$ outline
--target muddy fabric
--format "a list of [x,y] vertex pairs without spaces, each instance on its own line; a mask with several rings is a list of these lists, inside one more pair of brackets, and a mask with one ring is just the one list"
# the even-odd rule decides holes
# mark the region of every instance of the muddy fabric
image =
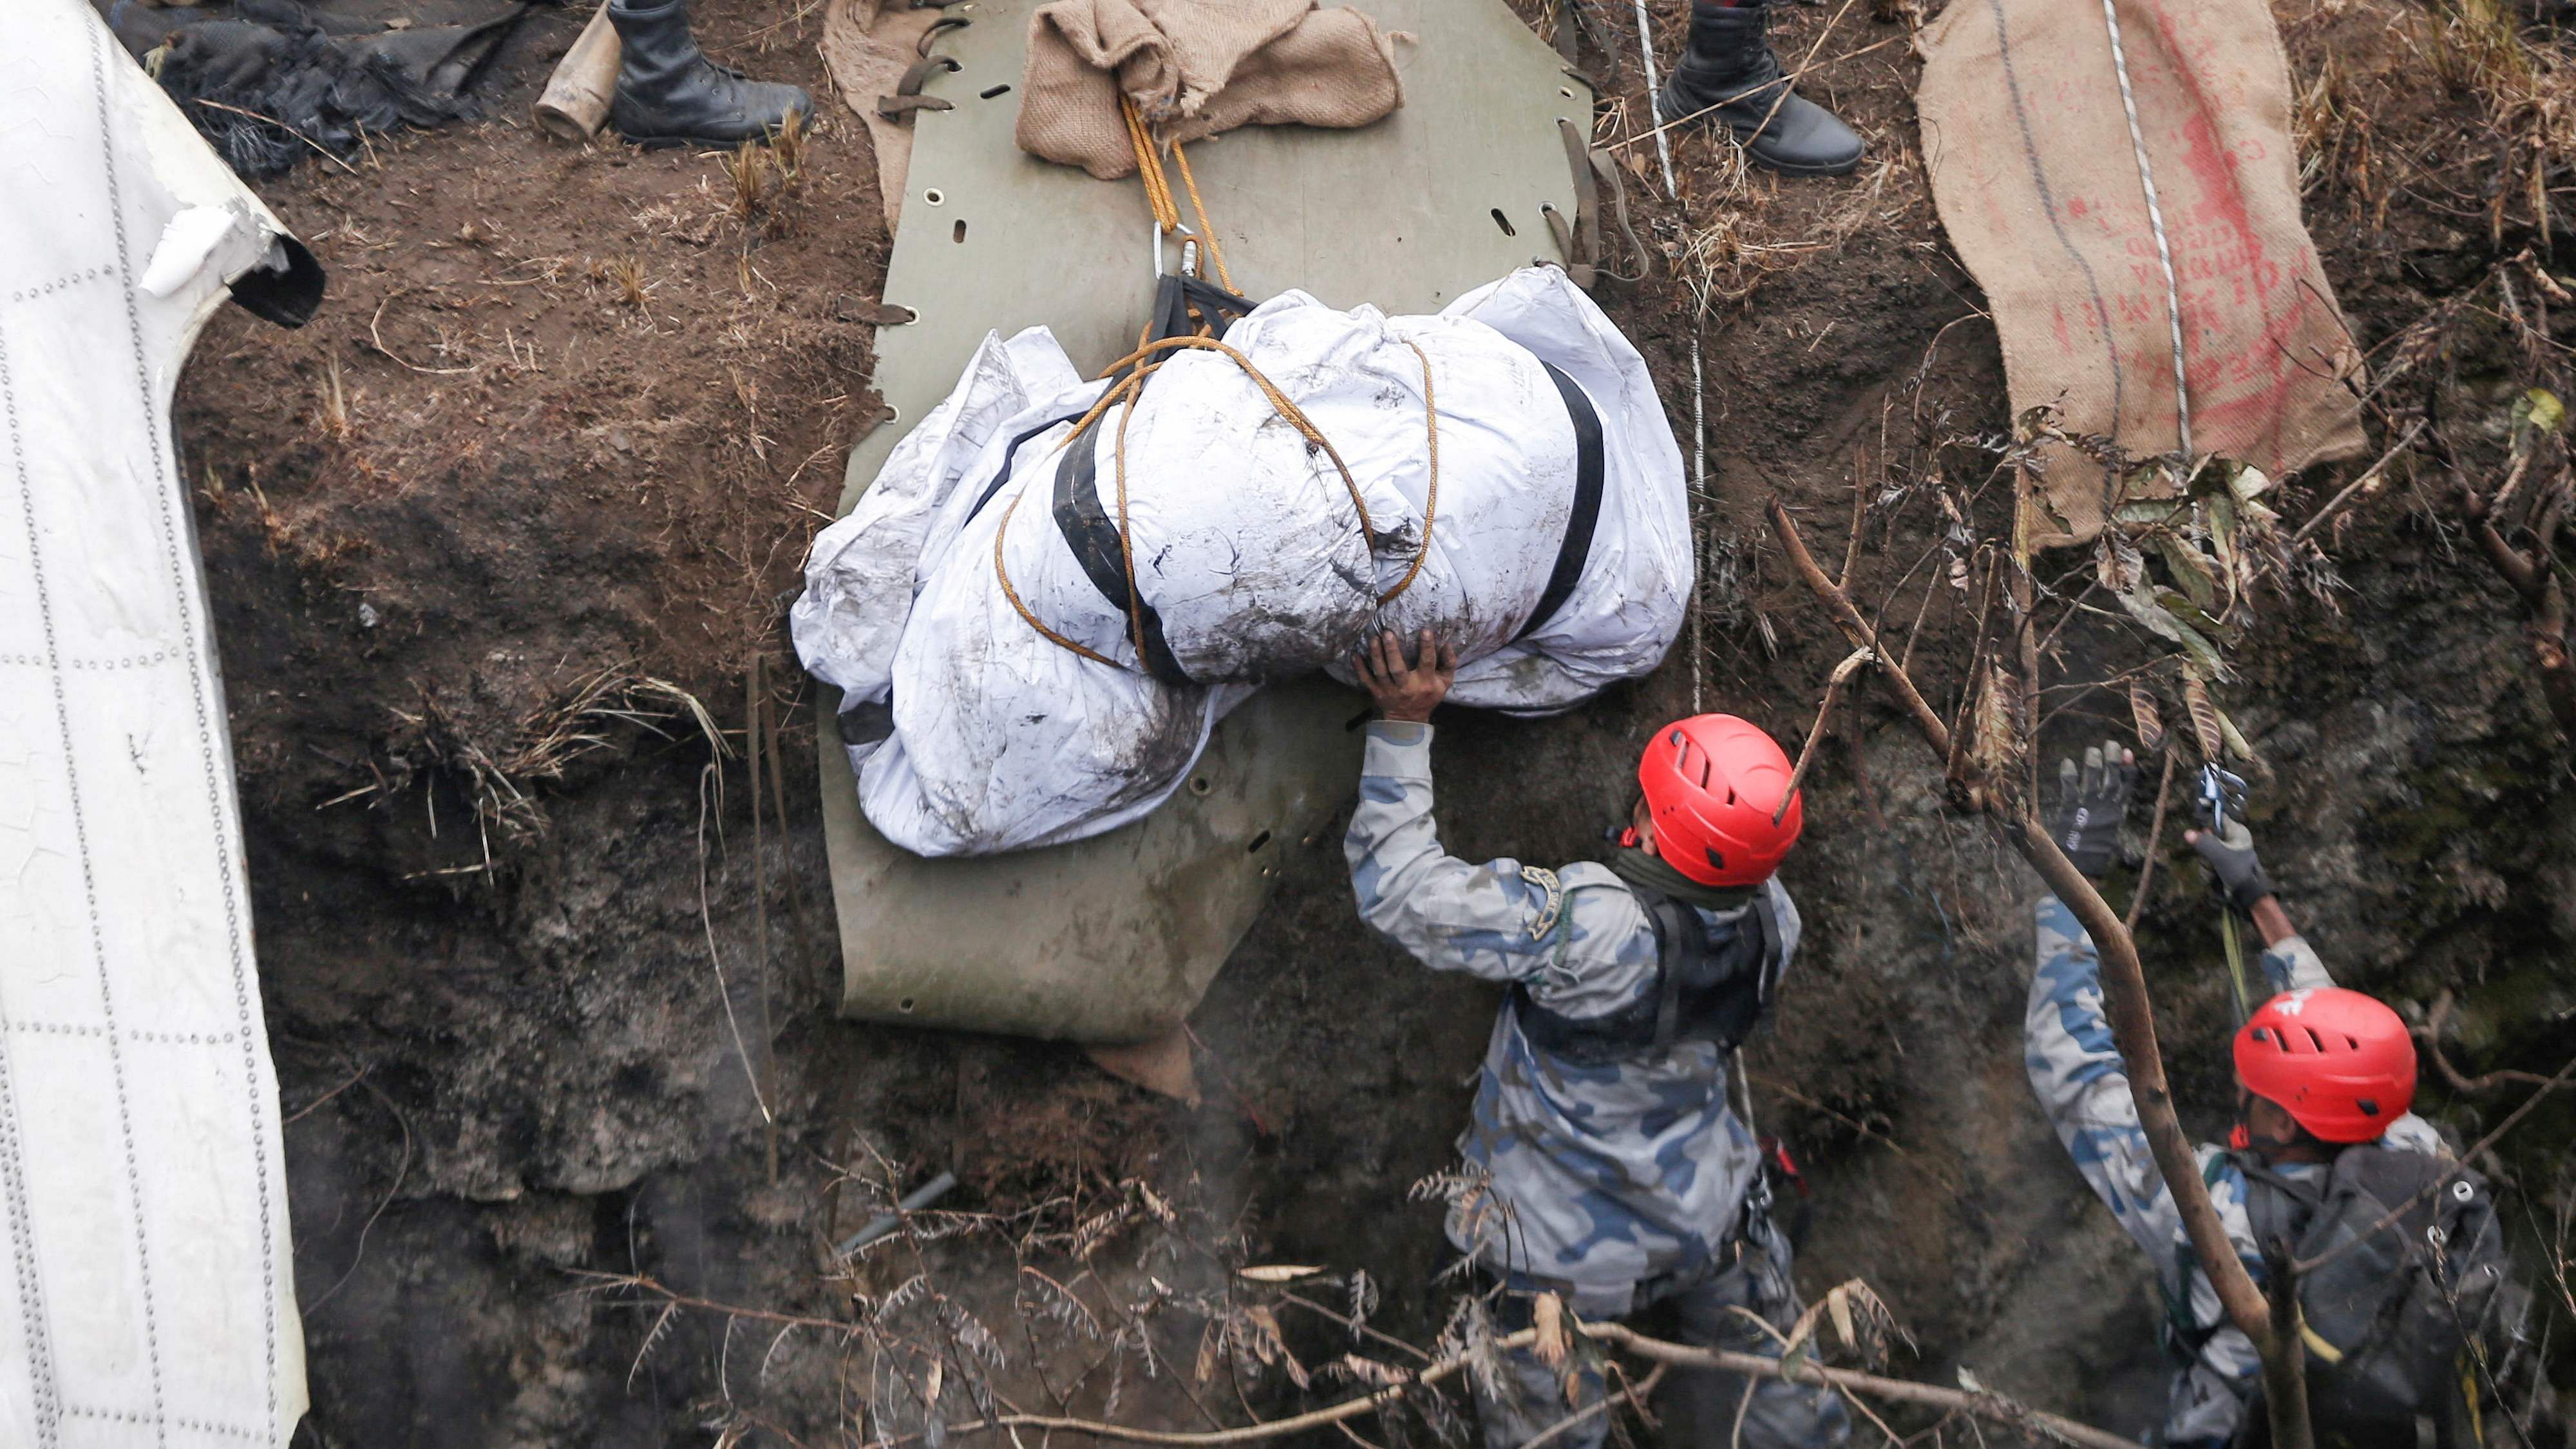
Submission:
[[[1792,1252],[1784,1235],[1768,1233],[1760,1246],[1745,1244],[1718,1270],[1692,1278],[1660,1279],[1637,1287],[1632,1312],[1671,1305],[1683,1343],[1776,1359],[1803,1306],[1792,1283]],[[1754,1378],[1746,1400],[1747,1376],[1723,1371],[1676,1370],[1664,1407],[1683,1412],[1676,1428],[1698,1434],[1678,1442],[1739,1444],[1756,1449],[1831,1449],[1849,1440],[1850,1412],[1839,1393],[1773,1378]],[[1504,1354],[1504,1371],[1493,1386],[1469,1376],[1485,1449],[1516,1449],[1561,1423],[1572,1412],[1599,1403],[1608,1390],[1596,1359],[1552,1368],[1527,1346]],[[1534,1322],[1529,1303],[1539,1284],[1523,1280],[1509,1284],[1496,1316],[1498,1331],[1511,1333]],[[1611,1416],[1599,1415],[1550,1439],[1568,1449],[1601,1449],[1607,1441]],[[1740,1441],[1733,1432],[1739,1405],[1744,1413]]]
[[916,48],[924,33],[946,13],[938,9],[885,4],[883,0],[834,0],[826,14],[821,50],[840,96],[865,122],[873,148],[882,209],[889,234],[898,223],[907,180],[913,117],[888,118],[878,112],[878,100],[895,93],[906,71],[922,58]]
[[[2248,1338],[2228,1324],[2215,1289],[2196,1265],[2177,1209],[2150,1152],[2101,1000],[2098,955],[2070,908],[2050,896],[2035,907],[2036,964],[2026,1015],[2026,1067],[2041,1106],[2084,1178],[2148,1258],[2164,1302],[2186,1310],[2203,1341],[2173,1379],[2163,1442],[2175,1446],[2213,1446],[2229,1442],[2260,1379],[2260,1361]],[[2221,1145],[2201,1144],[2196,1155],[2230,1239],[2259,1286],[2266,1276],[2246,1210],[2246,1178]],[[2293,937],[2261,955],[2262,970],[2276,992],[2330,986],[2335,983],[2304,937]],[[2392,1124],[2380,1142],[2391,1149],[2427,1152],[2444,1150],[2434,1127],[2412,1112]],[[2322,1166],[2283,1169],[2322,1176]]]
[[[2069,433],[2109,435],[2135,455],[2172,451],[2178,439],[2171,314],[2101,7],[2040,0],[1962,0],[1933,24],[1917,105],[1938,211],[1955,247],[1991,302],[2016,411],[2055,403]],[[2302,219],[2286,60],[2264,0],[2117,0],[2123,47],[2180,292],[2193,447],[2279,473],[2362,449],[2355,399],[2337,381],[2360,367]],[[2045,489],[2059,540],[2089,538],[2104,521],[2106,470],[2068,447],[2051,447]]]
[[[1559,712],[1658,666],[1679,633],[1694,569],[1679,449],[1641,356],[1560,269],[1528,267],[1424,317],[1336,309],[1290,291],[1230,326],[1224,338],[1292,399],[1350,469],[1350,484],[1231,359],[1209,350],[1174,352],[1131,406],[1110,407],[1081,438],[1074,430],[1105,384],[1081,378],[1045,329],[986,340],[952,394],[900,443],[857,508],[816,537],[790,625],[808,671],[843,691],[839,717],[868,820],[893,843],[921,855],[990,854],[1094,836],[1150,813],[1179,787],[1218,718],[1260,684],[1323,670],[1348,683],[1351,652],[1379,629],[1437,629],[1459,649],[1458,703],[1531,715]],[[1581,498],[1598,501],[1584,547],[1566,553]],[[1438,488],[1434,499],[1425,361],[1438,408]]]
[[[1726,1056],[1711,1042],[1685,1040],[1602,1066],[1571,1064],[1533,1045],[1508,1000],[1493,1028],[1461,1154],[1489,1179],[1489,1190],[1454,1206],[1446,1227],[1453,1244],[1493,1273],[1567,1286],[1578,1314],[1605,1319],[1629,1313],[1641,1282],[1703,1278],[1721,1266],[1761,1168],[1756,1140],[1730,1108]],[[1370,926],[1432,968],[1522,986],[1541,1007],[1568,1017],[1595,1018],[1631,1007],[1655,989],[1660,953],[1653,927],[1634,894],[1605,866],[1589,862],[1548,869],[1505,858],[1474,864],[1444,853],[1433,821],[1430,725],[1381,722],[1370,725],[1358,801],[1344,844],[1359,912]],[[1777,917],[1782,968],[1793,958],[1802,928],[1794,904],[1776,879],[1765,884]],[[1731,942],[1751,908],[1700,913],[1714,950]]]
[[1022,149],[1049,160],[1080,167],[1101,180],[1130,176],[1137,166],[1117,100],[1123,91],[1161,135],[1186,142],[1247,124],[1293,124],[1350,129],[1377,121],[1402,104],[1402,91],[1387,40],[1368,16],[1353,8],[1320,9],[1310,0],[1055,0],[1032,15],[1016,138]]
[[361,150],[366,136],[409,127],[435,127],[479,113],[470,91],[501,40],[526,12],[526,5],[502,2],[436,7],[466,17],[454,24],[420,25],[397,15],[393,26],[363,10],[310,9],[294,0],[243,0],[228,9],[164,10],[121,0],[108,11],[110,24],[131,55],[151,66],[162,86],[238,174],[259,177],[286,171],[319,149],[343,157]]

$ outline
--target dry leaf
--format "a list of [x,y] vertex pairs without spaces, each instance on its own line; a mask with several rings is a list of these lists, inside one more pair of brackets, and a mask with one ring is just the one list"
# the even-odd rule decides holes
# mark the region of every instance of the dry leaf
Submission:
[[1249,1281],[1268,1284],[1281,1284],[1316,1275],[1325,1271],[1322,1267],[1298,1265],[1256,1265],[1238,1269],[1238,1276]]
[[1411,1382],[1411,1376],[1399,1368],[1352,1353],[1346,1353],[1338,1362],[1345,1372],[1358,1381],[1376,1388]]
[[2192,723],[2197,745],[2204,763],[2215,764],[2221,760],[2224,748],[2224,733],[2217,710],[2210,698],[2205,684],[2197,675],[2186,673],[2181,684],[2187,711]]
[[1850,1284],[1835,1287],[1826,1297],[1826,1303],[1837,1333],[1843,1343],[1848,1347],[1857,1348],[1859,1344],[1855,1334],[1852,1316],[1848,1300]]
[[2012,780],[2020,756],[2019,691],[2017,675],[1990,664],[1980,683],[1969,739],[1970,756],[1989,781],[2000,783]]
[[1196,1380],[1202,1384],[1211,1382],[1217,1370],[1225,1336],[1220,1323],[1212,1321],[1203,1328],[1202,1339],[1194,1369]]
[[2164,729],[2158,704],[2153,693],[2143,681],[2133,679],[2129,686],[2129,700],[2141,756],[2152,757],[2161,750],[2164,738]]
[[1287,1346],[1274,1314],[1267,1305],[1249,1305],[1242,1310],[1242,1318],[1251,1327],[1249,1347],[1260,1363],[1266,1366],[1276,1364],[1282,1367],[1300,1390],[1310,1387],[1309,1375]]
[[1569,1347],[1563,1319],[1563,1304],[1558,1295],[1552,1292],[1539,1294],[1533,1305],[1533,1321],[1536,1337],[1531,1349],[1541,1363],[1554,1368],[1564,1363]]

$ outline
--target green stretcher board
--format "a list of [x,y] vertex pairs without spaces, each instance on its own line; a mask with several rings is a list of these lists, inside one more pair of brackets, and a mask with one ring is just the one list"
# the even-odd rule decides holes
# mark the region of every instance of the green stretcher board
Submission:
[[[843,961],[843,1016],[1118,1045],[1164,1039],[1180,1026],[1267,899],[1279,850],[1320,830],[1356,785],[1359,697],[1319,679],[1267,689],[1222,720],[1186,786],[1148,819],[1072,844],[989,857],[921,859],[886,842],[862,816],[827,688],[820,713],[820,788]],[[1391,313],[1424,313],[1532,261],[1557,262],[1545,209],[1572,221],[1577,205],[1560,120],[1588,134],[1593,96],[1500,0],[1374,0],[1364,6],[1394,41],[1406,103],[1389,118],[1359,131],[1247,127],[1189,146],[1192,166],[1237,288],[1257,300],[1296,287],[1336,307],[1372,303]],[[877,331],[875,384],[893,414],[852,450],[840,509],[854,506],[897,440],[945,396],[984,335],[1047,324],[1078,366],[1096,370],[1130,350],[1153,299],[1156,258],[1151,219],[1138,181],[1103,182],[1019,152],[1012,136],[1032,0],[972,0],[943,12],[974,23],[936,36],[933,50],[958,62],[922,86],[955,109],[919,112],[884,297],[916,320]]]

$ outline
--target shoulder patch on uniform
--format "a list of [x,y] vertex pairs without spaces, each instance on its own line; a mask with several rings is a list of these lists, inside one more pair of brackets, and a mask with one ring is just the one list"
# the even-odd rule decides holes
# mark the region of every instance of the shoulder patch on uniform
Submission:
[[1562,915],[1564,904],[1564,888],[1555,872],[1538,866],[1523,866],[1520,873],[1524,882],[1544,894],[1544,904],[1538,916],[1531,924],[1530,931],[1533,940],[1544,939],[1557,925]]

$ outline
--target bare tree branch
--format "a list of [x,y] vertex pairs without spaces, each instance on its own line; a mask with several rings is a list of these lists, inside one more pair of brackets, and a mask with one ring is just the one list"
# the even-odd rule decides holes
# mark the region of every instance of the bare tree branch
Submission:
[[1906,672],[1892,667],[1849,599],[1818,567],[1782,502],[1775,495],[1766,509],[1773,529],[1796,570],[1856,647],[1872,650],[1881,665],[1880,676],[1914,720],[1934,752],[1954,764],[1961,786],[2086,928],[2100,954],[2105,1009],[2128,1071],[2131,1089],[2151,1152],[2178,1206],[2188,1234],[2232,1322],[2259,1346],[2270,1344],[2269,1306],[2239,1259],[2202,1182],[2192,1144],[2176,1117],[2154,1028],[2152,1009],[2133,937],[2086,877],[2069,861],[2031,811],[2000,799],[1973,761],[1965,758]]

